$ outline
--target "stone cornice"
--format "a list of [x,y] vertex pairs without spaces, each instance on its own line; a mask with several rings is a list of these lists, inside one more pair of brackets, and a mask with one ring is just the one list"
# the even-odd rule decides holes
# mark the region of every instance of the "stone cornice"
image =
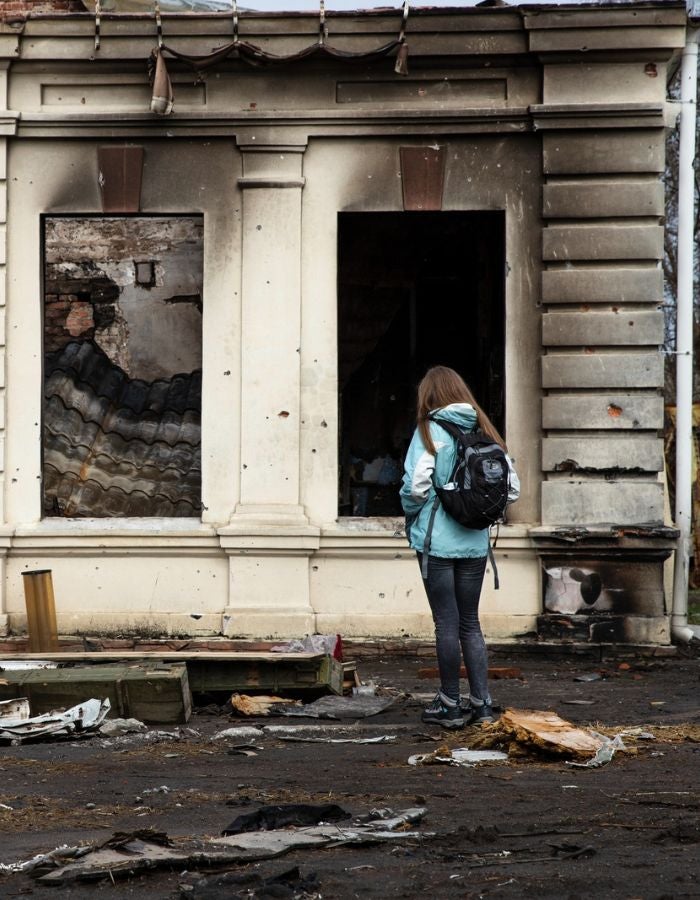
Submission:
[[663,127],[666,123],[666,104],[636,103],[614,104],[594,103],[592,104],[537,104],[530,107],[533,126],[536,131],[549,130],[563,130],[601,128],[638,128]]
[[290,111],[263,113],[191,113],[162,118],[146,113],[120,112],[95,114],[67,113],[62,114],[26,113],[21,116],[18,127],[18,136],[37,138],[81,137],[128,137],[151,138],[182,136],[236,137],[238,145],[304,145],[310,137],[350,137],[370,134],[386,136],[429,135],[437,133],[474,133],[531,131],[530,118],[526,106],[508,109],[436,110],[353,110],[351,114],[344,110]]
[[17,132],[17,128],[20,115],[18,112],[7,110],[0,110],[0,137],[14,136]]

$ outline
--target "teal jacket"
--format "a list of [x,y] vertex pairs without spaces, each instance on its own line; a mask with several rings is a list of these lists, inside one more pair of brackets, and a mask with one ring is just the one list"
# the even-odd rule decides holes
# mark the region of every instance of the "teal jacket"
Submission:
[[[439,421],[430,423],[430,432],[436,451],[435,456],[426,450],[418,429],[414,432],[405,461],[405,469],[400,495],[407,522],[406,531],[410,546],[417,551],[423,551],[431,510],[436,496],[433,484],[433,472],[438,485],[446,483],[450,478],[456,459],[456,443],[449,433],[438,425],[440,419],[448,421],[467,431],[472,431],[476,427],[477,419],[475,409],[468,403],[455,403],[430,413]],[[430,555],[443,558],[478,558],[487,556],[489,543],[489,529],[477,530],[465,528],[443,510],[442,506],[438,505],[432,530]],[[508,502],[513,502],[519,495],[519,481],[509,459],[511,486]]]

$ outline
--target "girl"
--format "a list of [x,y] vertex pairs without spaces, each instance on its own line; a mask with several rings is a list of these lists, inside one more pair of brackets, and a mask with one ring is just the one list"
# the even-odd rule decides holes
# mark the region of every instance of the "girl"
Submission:
[[[489,546],[489,531],[468,529],[450,517],[439,504],[433,520],[427,567],[423,562],[422,555],[435,495],[433,480],[441,486],[450,478],[456,459],[456,441],[439,423],[444,420],[468,432],[479,430],[506,450],[504,441],[458,373],[449,367],[435,366],[428,371],[418,387],[417,427],[407,453],[403,481],[400,492],[402,505],[407,518],[407,534],[411,547],[416,550],[435,626],[436,648],[441,686],[433,702],[422,714],[422,721],[449,728],[494,721],[494,712],[487,682],[488,658],[478,616],[478,606]],[[462,658],[467,669],[470,690],[468,704],[460,703],[459,678]],[[509,503],[519,497],[519,480],[508,458],[510,473]]]

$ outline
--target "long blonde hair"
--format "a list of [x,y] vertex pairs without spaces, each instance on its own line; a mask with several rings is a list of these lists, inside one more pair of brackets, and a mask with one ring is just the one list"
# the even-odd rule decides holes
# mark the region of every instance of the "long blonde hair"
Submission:
[[500,434],[476,400],[473,394],[461,376],[453,369],[443,366],[435,366],[428,370],[418,386],[417,399],[417,418],[418,428],[424,445],[427,451],[435,455],[436,450],[430,432],[429,413],[453,403],[467,402],[474,408],[477,416],[477,426],[486,435],[496,442],[505,450],[507,449],[504,441]]

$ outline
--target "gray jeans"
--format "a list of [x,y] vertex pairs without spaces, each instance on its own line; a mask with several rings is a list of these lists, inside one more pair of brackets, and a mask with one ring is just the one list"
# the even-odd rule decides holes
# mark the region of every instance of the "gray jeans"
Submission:
[[[488,671],[488,655],[478,616],[478,608],[481,589],[486,563],[486,557],[449,559],[429,556],[427,577],[424,583],[435,626],[436,649],[442,692],[452,699],[459,700],[459,678],[462,658],[467,671],[471,696],[476,700],[491,704],[487,681]],[[418,553],[419,566],[422,560],[422,554]]]

